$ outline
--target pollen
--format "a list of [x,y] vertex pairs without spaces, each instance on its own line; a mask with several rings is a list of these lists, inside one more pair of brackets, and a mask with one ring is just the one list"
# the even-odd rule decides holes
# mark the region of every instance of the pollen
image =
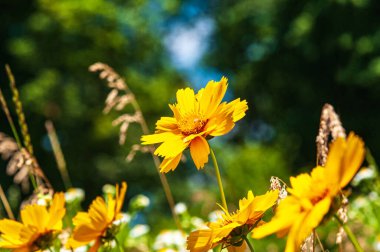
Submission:
[[206,123],[202,118],[202,116],[198,115],[189,115],[180,120],[179,123],[179,128],[184,135],[187,135],[196,134],[202,131]]

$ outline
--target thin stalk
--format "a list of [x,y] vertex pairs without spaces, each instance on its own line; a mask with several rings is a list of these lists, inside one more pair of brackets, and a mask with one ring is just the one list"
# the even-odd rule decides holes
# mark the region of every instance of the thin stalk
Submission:
[[14,137],[19,148],[20,149],[22,148],[22,144],[13,120],[10,114],[10,112],[5,99],[1,90],[0,88],[0,100],[2,108],[7,118],[8,122],[10,126]]
[[315,233],[317,240],[321,250],[323,251],[321,252],[324,252],[325,251],[322,243],[319,237],[318,233]]
[[28,127],[26,123],[25,116],[17,87],[16,86],[15,79],[11,71],[10,67],[6,64],[6,69],[7,73],[10,83],[10,89],[11,87],[13,101],[16,109],[16,113],[18,117],[18,122],[21,129],[21,131],[23,138],[24,145],[25,147],[32,156],[33,154],[33,146],[32,146],[30,137]]
[[[12,93],[13,99],[12,99],[15,106],[16,112],[18,118],[18,122],[21,129],[21,133],[23,138],[23,142],[26,149],[29,153],[31,155],[33,155],[33,146],[32,146],[30,137],[27,124],[26,123],[25,117],[20,99],[18,90],[16,86],[15,79],[9,65],[5,65],[6,70],[9,81],[9,83]],[[29,173],[29,175],[32,183],[35,190],[37,190],[39,184],[38,179],[36,179],[33,174],[35,172],[33,171]],[[14,130],[15,128],[13,124],[12,131],[16,132],[18,132]],[[18,137],[17,133],[16,133],[18,140],[15,140],[19,142],[21,141]]]
[[73,186],[72,185],[68,172],[65,159],[63,154],[59,140],[57,136],[56,131],[52,122],[50,121],[46,121],[45,123],[45,127],[48,133],[49,140],[50,140],[57,165],[66,189],[67,189]]
[[[149,150],[153,159],[154,163],[164,190],[165,195],[167,199],[171,212],[172,215],[176,225],[179,230],[183,230],[178,216],[174,209],[175,207],[175,202],[169,184],[165,175],[165,174],[161,173],[159,168],[161,163],[159,159],[155,154],[154,156],[155,148],[150,146]],[[147,135],[151,133],[150,132],[146,122],[139,104],[136,99],[132,99],[131,105],[133,106],[134,110],[140,112],[140,123],[143,133],[143,134]],[[126,88],[130,93],[130,91],[127,86]]]
[[346,223],[343,223],[341,219],[338,216],[334,215],[335,218],[339,223],[342,226],[351,242],[355,248],[356,251],[359,252],[364,252],[364,251],[361,247],[356,237],[352,232],[351,230]]
[[12,211],[6,196],[1,185],[0,186],[0,197],[3,203],[5,209],[9,218],[13,220],[15,219],[15,218]]
[[250,243],[249,239],[245,236],[243,236],[243,238],[247,244],[251,252],[254,252],[254,248],[252,244]]
[[217,179],[220,192],[223,207],[227,212],[228,210],[228,209],[227,205],[223,188],[222,180],[221,177],[218,164],[214,153],[211,147],[210,148],[211,155],[215,169]]

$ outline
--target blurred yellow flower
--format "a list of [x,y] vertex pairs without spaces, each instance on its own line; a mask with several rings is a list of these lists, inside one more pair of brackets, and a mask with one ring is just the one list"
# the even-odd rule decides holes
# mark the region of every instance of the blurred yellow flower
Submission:
[[64,206],[65,202],[63,193],[56,193],[51,203],[50,207],[35,204],[26,206],[21,212],[21,222],[7,219],[0,220],[0,248],[12,249],[17,252],[24,252],[42,250],[40,251],[47,249],[52,246],[54,240],[62,229],[62,219],[64,216],[66,211]]
[[278,198],[278,190],[275,191],[269,191],[264,195],[256,196],[256,198],[250,190],[248,193],[247,198],[244,198],[239,201],[239,208],[236,212],[231,214],[223,208],[224,214],[215,222],[208,223],[209,229],[198,230],[191,233],[190,234],[187,241],[187,248],[192,252],[204,252],[215,247],[221,243],[223,247],[227,247],[229,251],[245,251],[246,245],[244,239],[248,233],[252,231],[260,221],[265,212],[274,205]]
[[246,101],[239,98],[229,103],[221,102],[227,90],[227,80],[224,76],[219,82],[211,81],[195,95],[193,89],[188,88],[178,90],[176,95],[177,99],[177,104],[169,105],[175,117],[162,117],[157,121],[155,134],[142,136],[142,145],[162,143],[156,150],[154,154],[165,158],[160,167],[162,172],[168,172],[176,168],[181,158],[183,151],[189,146],[190,152],[197,169],[203,168],[204,164],[208,162],[208,156],[210,152],[209,146],[206,140],[207,137],[221,136],[232,130],[236,122],[245,116],[245,112],[248,108]]
[[311,174],[301,174],[296,177],[290,177],[291,188],[287,189],[291,195],[281,201],[272,220],[254,230],[252,237],[258,239],[276,232],[279,237],[288,236],[286,247],[286,252],[299,251],[301,245],[305,239],[321,222],[330,209],[334,208],[333,203],[338,201],[334,201],[334,198],[340,195],[341,191],[352,179],[360,167],[363,161],[365,153],[364,143],[359,137],[351,132],[347,140],[343,138],[336,139],[330,146],[330,149],[325,167],[318,166],[312,170]]
[[114,198],[109,194],[106,201],[106,203],[102,197],[97,197],[90,206],[88,212],[80,212],[74,217],[73,222],[75,227],[72,236],[66,245],[69,248],[76,248],[87,244],[95,240],[95,242],[88,251],[93,252],[97,251],[100,246],[105,243],[113,240],[118,231],[118,226],[114,224],[114,221],[119,220],[122,216],[120,212],[123,204],[126,192],[127,186],[126,182],[122,182],[120,189],[118,184],[116,187],[116,197]]

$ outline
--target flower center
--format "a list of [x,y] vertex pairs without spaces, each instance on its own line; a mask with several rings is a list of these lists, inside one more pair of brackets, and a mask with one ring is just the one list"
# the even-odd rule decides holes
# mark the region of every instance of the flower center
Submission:
[[204,126],[206,123],[202,118],[201,116],[197,115],[188,115],[180,120],[179,123],[179,128],[184,135],[187,135],[196,134],[202,131]]
[[326,188],[323,193],[317,197],[316,197],[312,199],[311,198],[311,202],[314,206],[315,205],[320,201],[326,197],[329,192],[328,188],[327,190]]

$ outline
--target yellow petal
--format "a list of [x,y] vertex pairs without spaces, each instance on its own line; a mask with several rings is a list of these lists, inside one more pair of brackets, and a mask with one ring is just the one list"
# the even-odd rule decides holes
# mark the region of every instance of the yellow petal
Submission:
[[247,101],[246,100],[240,101],[240,98],[238,98],[233,101],[227,104],[227,105],[232,112],[233,121],[236,122],[241,119],[246,115],[245,113],[248,109]]
[[61,193],[55,193],[52,203],[49,209],[49,221],[47,224],[47,228],[51,230],[61,230],[62,228],[62,220],[65,214],[65,210],[64,206],[65,202],[64,193],[60,192]]
[[207,251],[212,248],[212,230],[199,230],[191,232],[187,239],[187,249],[191,252],[202,252]]
[[181,114],[184,115],[190,113],[194,113],[195,111],[195,103],[196,103],[194,91],[195,90],[188,88],[184,89],[180,89],[178,90],[176,95],[177,97],[177,103],[176,107],[179,109]]
[[304,241],[320,223],[325,215],[328,211],[331,204],[331,200],[328,196],[315,205],[311,211],[304,212],[300,214],[298,218],[296,219],[289,232],[286,248],[286,252],[298,251],[301,245]]
[[227,78],[224,77],[223,76],[219,82],[211,81],[210,81],[202,91],[198,92],[199,105],[201,114],[202,114],[206,117],[204,118],[209,118],[214,114],[222,100],[226,92],[228,84],[227,83]]
[[171,134],[169,135],[168,135],[164,142],[158,147],[154,153],[154,154],[159,156],[171,158],[175,157],[181,153],[182,151],[188,147],[189,143],[184,142],[184,141],[181,135],[177,135]]
[[115,217],[119,212],[120,214],[121,209],[123,205],[125,196],[127,189],[127,183],[123,181],[121,185],[120,191],[118,184],[116,187],[116,204]]
[[173,133],[169,132],[163,132],[165,133],[160,133],[148,135],[143,135],[141,138],[142,144],[145,145],[154,144],[163,142],[168,138],[173,137]]
[[341,188],[345,187],[352,179],[359,169],[363,161],[365,153],[364,143],[361,138],[357,136],[351,132],[346,140],[343,138],[339,138],[334,141],[331,145],[326,164],[326,168],[328,171],[328,177],[331,182],[335,184],[339,184]]
[[182,152],[175,157],[171,158],[165,158],[161,164],[160,167],[160,172],[165,173],[169,172],[170,171],[175,170],[179,163],[181,159],[182,155]]
[[299,216],[301,212],[301,207],[299,206],[298,199],[292,196],[289,196],[283,200],[279,205],[277,209],[274,217],[268,222],[254,229],[252,233],[252,237],[256,239],[260,239],[271,234],[275,233],[282,236],[287,233],[292,226],[294,222]]
[[221,109],[220,108],[220,112],[218,108],[218,110],[214,116],[207,123],[204,130],[209,132],[209,135],[214,136],[219,136],[227,134],[228,132],[232,130],[235,125],[233,121],[232,113],[228,114],[225,110]]
[[49,220],[49,215],[47,210],[45,206],[43,206],[34,204],[32,205],[28,205],[22,210],[21,211],[21,217],[22,221],[25,226],[32,226],[37,228],[41,233],[45,231],[45,227],[47,227],[47,224]]
[[340,173],[342,174],[340,181],[340,187],[342,188],[346,186],[350,182],[361,166],[365,156],[365,150],[364,143],[361,138],[357,136],[351,132],[348,137],[346,150],[343,157],[341,170],[344,170]]
[[102,197],[97,197],[91,204],[89,208],[88,213],[91,219],[91,227],[97,230],[103,230],[109,223],[112,220],[108,218],[108,210],[105,202]]
[[266,194],[257,196],[252,200],[251,207],[256,211],[262,211],[264,212],[273,206],[276,202],[278,198],[279,192],[278,190],[271,190],[273,191],[268,191]]
[[204,164],[208,162],[208,156],[210,152],[210,149],[207,141],[201,136],[199,136],[192,140],[190,144],[190,150],[191,156],[198,170],[204,167]]
[[24,227],[22,224],[16,221],[7,219],[2,219],[4,220],[0,220],[0,234],[1,232],[0,247],[3,248],[15,248],[21,246],[24,242],[25,241],[20,239],[19,235],[21,231]]
[[156,130],[160,131],[160,132],[164,131],[167,132],[174,131],[178,129],[177,121],[176,118],[172,117],[161,117],[160,120],[157,121],[156,126]]
[[85,243],[91,242],[99,237],[103,234],[103,231],[104,230],[96,228],[95,230],[93,226],[83,225],[79,225],[81,226],[76,227],[72,236],[73,240],[77,241],[71,244],[74,247],[76,245],[84,242]]

